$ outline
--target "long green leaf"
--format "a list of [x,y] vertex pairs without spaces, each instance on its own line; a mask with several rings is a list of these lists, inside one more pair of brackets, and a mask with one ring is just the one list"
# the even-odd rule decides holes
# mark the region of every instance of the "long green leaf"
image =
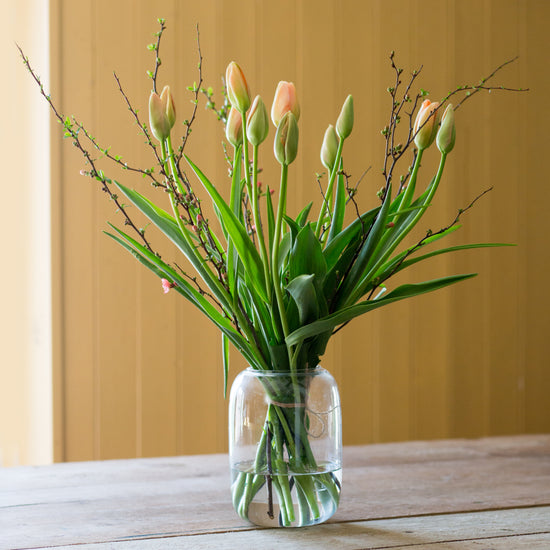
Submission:
[[214,323],[230,340],[250,364],[261,367],[264,363],[262,358],[258,356],[255,348],[249,344],[245,338],[235,329],[228,318],[223,315],[196,289],[176,271],[128,235],[113,225],[109,224],[122,238],[107,232],[106,234],[127,250],[144,265],[159,277],[163,275],[176,283],[175,290],[184,296]]
[[319,302],[315,288],[314,282],[315,274],[304,274],[292,279],[286,288],[292,297],[298,309],[300,322],[301,325],[313,322],[319,318]]
[[186,156],[187,161],[209,194],[221,215],[221,223],[223,223],[234,245],[246,271],[248,272],[251,282],[265,301],[268,302],[268,294],[265,286],[264,271],[263,264],[259,254],[248,235],[245,227],[236,216],[215,187],[195,164]]
[[465,274],[451,276],[415,284],[407,284],[399,287],[384,297],[377,300],[365,301],[342,309],[332,314],[307,325],[289,334],[286,340],[288,346],[296,345],[308,338],[314,337],[327,331],[331,331],[338,326],[351,320],[363,314],[378,308],[400,300],[436,290],[475,276],[477,274]]
[[303,227],[306,223],[313,204],[313,202],[310,202],[310,203],[306,205],[298,215],[296,218],[296,223],[301,227]]
[[272,255],[273,246],[275,227],[275,216],[272,198],[271,191],[269,187],[267,188],[266,199],[267,225],[268,231],[268,242],[269,244],[268,255],[271,259]]
[[399,264],[399,260],[390,262],[392,263],[384,269],[380,271],[380,274],[376,278],[384,279],[384,275],[391,272],[394,268],[396,273],[414,264],[432,257],[452,252],[472,249],[496,247],[511,246],[516,246],[508,243],[476,243],[474,244],[458,245],[456,246],[439,249],[425,254],[421,256],[413,257],[400,263],[399,268],[395,266]]
[[324,250],[324,254],[329,270],[333,267],[343,251],[347,248],[349,244],[365,231],[369,228],[381,207],[377,207],[359,216],[329,242]]
[[135,190],[130,189],[119,183],[116,184],[120,191],[159,229],[169,238],[188,259],[208,287],[216,298],[228,311],[232,311],[232,305],[227,294],[219,282],[217,278],[208,267],[203,258],[199,255],[194,246],[181,231],[174,218]]
[[[242,184],[240,176],[240,166],[241,148],[240,146],[234,151],[234,156],[230,203],[231,208],[234,214],[239,220],[242,219],[241,197],[242,193]],[[236,291],[235,287],[235,283],[238,271],[238,259],[235,248],[229,236],[227,243],[228,249],[227,255],[228,257],[228,283],[231,293],[235,296]]]
[[334,209],[329,234],[327,240],[327,245],[342,231],[344,219],[346,203],[346,195],[344,179],[342,171],[342,163],[341,163],[338,175]]
[[360,280],[357,283],[353,291],[349,296],[348,303],[352,304],[360,299],[366,293],[367,289],[372,287],[372,282],[381,265],[387,260],[398,245],[412,229],[422,216],[428,206],[431,195],[431,191],[436,184],[435,177],[428,188],[412,205],[401,212],[399,212],[395,224],[392,228],[386,228],[383,234],[365,267]]
[[356,286],[360,282],[362,277],[372,260],[371,256],[376,249],[386,227],[389,208],[391,201],[391,184],[386,191],[386,195],[381,208],[377,215],[375,220],[361,249],[351,268],[342,283],[337,293],[335,306],[343,305],[349,302],[353,303],[354,300],[348,300],[356,291]]
[[222,332],[222,354],[223,362],[224,384],[224,398],[228,397],[227,396],[227,392],[229,369],[229,340],[226,334]]
[[307,274],[314,274],[317,279],[317,284],[321,284],[327,270],[326,261],[319,241],[315,235],[310,224],[306,224],[299,232],[296,236],[294,244],[290,252],[289,269],[289,276],[291,280],[300,275]]
[[215,321],[220,321],[224,324],[231,326],[227,318],[222,315],[210,302],[179,273],[157,256],[124,232],[113,225],[109,224],[110,227],[118,233],[119,237],[110,233],[106,232],[106,234],[115,240],[130,252],[142,263],[160,277],[166,277],[177,283],[176,289],[204,313]]

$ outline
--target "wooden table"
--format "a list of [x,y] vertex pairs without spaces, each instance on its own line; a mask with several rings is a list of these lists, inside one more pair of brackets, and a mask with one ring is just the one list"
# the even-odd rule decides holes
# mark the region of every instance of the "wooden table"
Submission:
[[0,549],[51,548],[73,550],[232,549],[367,549],[381,548],[404,549],[550,549],[550,435],[488,438],[476,440],[454,440],[384,444],[345,448],[343,489],[340,509],[327,524],[301,529],[259,529],[235,516],[230,503],[227,457],[223,455],[121,460],[0,469]]

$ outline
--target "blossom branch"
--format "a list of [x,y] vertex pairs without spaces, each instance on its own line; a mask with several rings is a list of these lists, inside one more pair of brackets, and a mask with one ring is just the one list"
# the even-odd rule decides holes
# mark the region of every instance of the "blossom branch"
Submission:
[[467,100],[476,94],[483,90],[489,92],[498,90],[503,91],[524,92],[529,91],[529,88],[515,88],[500,86],[485,86],[486,82],[490,80],[494,76],[501,70],[508,65],[514,62],[519,58],[517,56],[504,62],[493,70],[488,76],[480,80],[479,85],[467,85],[459,87],[450,93],[442,100],[442,104],[446,102],[452,96],[460,92],[466,91],[466,95],[454,108],[455,111]]
[[160,29],[155,35],[157,39],[156,43],[150,44],[148,45],[148,49],[155,52],[155,66],[154,71],[148,71],[148,76],[152,79],[153,83],[153,91],[157,94],[157,78],[159,69],[162,62],[159,56],[160,44],[163,33],[166,28],[165,21],[162,17],[157,20],[160,25]]
[[73,141],[73,145],[79,150],[84,157],[86,162],[90,166],[90,170],[83,171],[82,173],[100,182],[103,190],[115,204],[124,217],[124,224],[129,226],[138,234],[140,239],[149,251],[155,253],[145,236],[144,230],[137,227],[127,212],[124,205],[120,202],[117,194],[112,192],[109,185],[113,181],[106,177],[103,172],[96,167],[96,161],[82,144],[79,135],[81,127],[59,112],[52,100],[50,95],[45,93],[42,81],[31,66],[29,61],[22,50],[19,45],[16,45],[27,69],[39,87],[41,95],[45,98],[58,122],[64,126],[65,132],[65,137],[71,137]]
[[112,155],[110,152],[110,148],[103,148],[91,134],[87,130],[83,124],[79,122],[73,115],[72,119],[74,123],[79,129],[88,139],[96,149],[102,153],[102,155],[121,167],[121,169],[139,173],[146,177],[151,178],[153,187],[167,187],[162,183],[160,182],[153,176],[154,168],[145,169],[137,168],[129,165],[123,161],[121,156],[117,155]]
[[196,118],[198,105],[199,94],[202,89],[203,78],[202,71],[202,64],[203,60],[200,42],[200,36],[199,27],[197,23],[196,27],[198,64],[197,63],[198,75],[198,82],[187,88],[193,93],[194,99],[192,100],[193,106],[191,117],[183,122],[186,129],[185,133],[182,137],[182,142],[179,147],[176,157],[176,163],[179,171],[179,165],[186,145],[192,130],[192,125]]
[[152,149],[162,174],[167,179],[169,179],[169,175],[165,169],[164,163],[159,155],[157,147],[153,141],[146,125],[140,120],[137,109],[134,108],[123,88],[117,73],[113,73],[115,79],[117,83],[119,91],[121,94],[138,127],[145,137],[147,145]]
[[473,207],[478,200],[482,198],[486,194],[488,193],[494,188],[490,187],[477,196],[464,208],[458,210],[457,214],[451,223],[435,232],[428,230],[425,236],[414,245],[408,249],[406,251],[403,256],[390,273],[383,279],[376,282],[368,296],[367,300],[371,299],[373,293],[378,288],[387,280],[393,276],[399,269],[403,262],[412,254],[422,247],[428,239],[446,232],[458,223],[462,215]]

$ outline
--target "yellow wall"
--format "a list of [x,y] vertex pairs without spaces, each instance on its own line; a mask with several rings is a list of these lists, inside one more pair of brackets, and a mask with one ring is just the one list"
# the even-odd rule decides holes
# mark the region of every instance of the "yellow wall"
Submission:
[[[111,77],[114,68],[145,121],[150,83],[145,74],[153,60],[144,46],[153,40],[157,16],[167,19],[168,30],[163,39],[161,84],[169,83],[174,91],[180,121],[190,114],[188,87],[196,78],[195,24],[199,22],[206,83],[220,91],[220,77],[230,59],[239,61],[253,89],[270,103],[278,79],[293,80],[297,85],[302,105],[300,158],[290,169],[289,209],[294,212],[312,197],[319,198],[313,172],[321,170],[317,154],[326,124],[335,120],[346,94],[354,93],[357,123],[344,160],[354,178],[373,166],[360,188],[363,207],[375,204],[383,149],[380,130],[385,124],[392,75],[387,58],[392,49],[407,72],[424,64],[422,84],[435,100],[459,84],[474,83],[504,61],[519,54],[519,60],[496,78],[500,84],[532,88],[528,94],[495,93],[476,97],[457,112],[457,145],[450,158],[442,187],[422,231],[447,225],[461,208],[490,185],[495,189],[467,214],[453,243],[494,241],[518,243],[516,248],[482,250],[434,259],[407,275],[408,281],[477,270],[480,276],[456,287],[377,311],[353,323],[335,337],[322,363],[336,376],[342,394],[346,445],[379,441],[549,431],[550,411],[548,248],[545,231],[549,198],[546,158],[548,117],[545,107],[550,90],[546,59],[550,3],[543,0],[393,0],[214,1],[54,0],[51,6],[53,94],[67,114],[75,112],[101,142],[131,162],[152,163]],[[222,372],[219,335],[177,294],[162,295],[159,282],[101,233],[108,221],[121,221],[94,183],[78,175],[83,161],[53,126],[53,157],[55,450],[57,461],[224,451],[226,447],[226,403],[222,396]],[[210,114],[201,110],[188,154],[226,191],[227,171],[221,150],[222,129]],[[124,173],[122,181],[143,190],[147,184]],[[246,366],[235,353],[230,376]],[[273,164],[265,156],[266,178],[271,177]]]
[[49,115],[21,61],[14,43],[18,42],[41,68],[41,74],[47,78],[48,68],[48,5],[41,0],[18,0],[18,2],[0,2],[0,63],[3,75],[0,98],[2,108],[0,140],[1,190],[0,234],[2,239],[0,278],[0,466],[46,463],[53,461],[51,370],[50,238],[49,191],[50,152],[48,143]]

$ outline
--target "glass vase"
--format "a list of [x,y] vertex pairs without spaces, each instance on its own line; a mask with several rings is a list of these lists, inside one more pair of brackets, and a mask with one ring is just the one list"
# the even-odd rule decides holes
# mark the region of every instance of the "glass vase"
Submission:
[[231,473],[231,489],[234,508],[241,517],[257,525],[273,527],[297,527],[317,524],[327,520],[335,513],[339,502],[342,474],[341,411],[339,395],[335,380],[326,369],[319,367],[310,370],[286,371],[259,371],[249,368],[237,376],[231,388],[229,410],[229,450]]

